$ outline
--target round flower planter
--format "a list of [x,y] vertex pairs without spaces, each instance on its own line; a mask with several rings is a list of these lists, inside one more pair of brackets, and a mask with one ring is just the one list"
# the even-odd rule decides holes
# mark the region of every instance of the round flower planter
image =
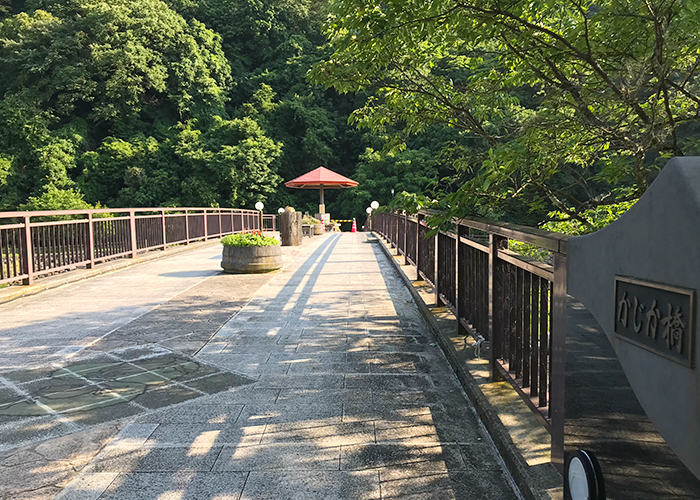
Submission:
[[221,266],[226,273],[262,273],[280,269],[283,263],[282,259],[281,246],[276,245],[272,246],[253,246],[245,247],[227,246],[223,247]]

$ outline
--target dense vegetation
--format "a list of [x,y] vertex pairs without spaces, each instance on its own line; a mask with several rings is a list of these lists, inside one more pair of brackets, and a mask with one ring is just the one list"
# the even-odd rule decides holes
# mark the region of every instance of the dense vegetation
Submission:
[[262,200],[268,212],[286,204],[314,213],[317,191],[289,191],[281,183],[321,165],[358,180],[358,188],[327,193],[328,210],[337,217],[363,217],[370,200],[405,208],[438,204],[451,216],[480,215],[533,224],[554,220],[571,220],[556,228],[579,232],[594,229],[619,214],[643,193],[669,156],[700,153],[698,65],[700,50],[700,5],[670,0],[547,0],[527,3],[496,0],[385,0],[379,3],[361,0],[0,0],[0,210],[100,206],[216,206],[249,207]]

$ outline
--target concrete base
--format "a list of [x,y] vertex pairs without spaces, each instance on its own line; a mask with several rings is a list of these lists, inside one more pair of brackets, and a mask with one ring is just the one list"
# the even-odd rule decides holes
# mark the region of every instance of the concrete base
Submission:
[[261,273],[273,271],[281,268],[283,264],[281,248],[278,244],[274,246],[260,247],[239,247],[231,246],[223,247],[221,266],[226,273],[240,274],[247,273]]

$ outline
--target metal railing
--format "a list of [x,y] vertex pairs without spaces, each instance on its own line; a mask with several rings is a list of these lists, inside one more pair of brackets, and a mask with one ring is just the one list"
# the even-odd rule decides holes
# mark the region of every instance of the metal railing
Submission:
[[[429,229],[425,224],[426,213],[419,213],[416,217],[397,213],[378,212],[373,215],[373,228],[405,257],[405,263],[416,266],[419,277],[434,286],[437,304],[449,307],[455,314],[461,334],[470,334],[476,339],[483,337],[488,348],[490,373],[493,380],[508,380],[552,435],[552,461],[559,467],[563,462],[564,400],[566,304],[566,244],[568,236],[523,226],[472,219],[453,220],[453,229],[428,236]],[[551,252],[551,264],[533,261],[507,249],[509,240],[519,241]]]
[[273,214],[264,214],[262,217],[262,231],[269,232],[269,231],[273,232],[277,231],[277,221],[276,223],[277,216]]
[[202,208],[122,208],[110,209],[16,212],[0,212],[0,284],[21,281],[25,284],[31,284],[36,277],[81,266],[91,267],[100,262],[121,257],[136,257],[138,253],[179,244],[188,244],[194,241],[220,237],[229,234],[260,230],[260,212],[251,210]]

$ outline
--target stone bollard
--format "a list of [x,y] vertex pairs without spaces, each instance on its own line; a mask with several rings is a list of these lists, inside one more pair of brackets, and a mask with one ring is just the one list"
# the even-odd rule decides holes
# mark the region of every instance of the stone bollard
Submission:
[[300,212],[296,212],[293,208],[287,207],[284,212],[280,214],[280,233],[282,246],[300,246],[302,239],[302,215]]

